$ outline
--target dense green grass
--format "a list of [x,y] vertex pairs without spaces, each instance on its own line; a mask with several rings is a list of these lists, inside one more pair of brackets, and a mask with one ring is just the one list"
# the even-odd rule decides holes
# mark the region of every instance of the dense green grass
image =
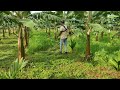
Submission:
[[14,36],[9,37],[11,38],[4,38],[0,40],[0,67],[5,68],[9,67],[12,62],[17,58],[17,38]]
[[[109,41],[107,34],[106,34],[102,40],[99,35],[99,41],[95,41],[95,37],[94,34],[91,33],[91,52],[93,56],[93,59],[90,61],[84,61],[86,42],[86,36],[79,33],[79,31],[76,31],[74,35],[68,38],[68,54],[59,54],[59,40],[54,40],[54,34],[52,33],[53,34],[49,37],[46,33],[41,31],[36,31],[38,32],[31,33],[33,34],[30,39],[29,47],[26,50],[26,60],[28,60],[28,63],[24,69],[22,73],[21,73],[16,77],[20,78],[24,78],[41,79],[79,79],[77,78],[84,79],[89,79],[102,78],[106,79],[110,78],[120,78],[120,72],[115,70],[110,64],[109,61],[112,57],[116,57],[116,59],[119,55],[120,49],[120,40],[117,38],[112,39],[114,40]],[[6,72],[12,63],[17,57],[17,38],[13,37],[15,38],[11,39],[13,36],[10,37],[6,39],[2,39],[0,42],[0,70],[5,72],[5,70]],[[76,45],[74,50],[72,53],[70,46],[69,46],[71,38],[74,38],[76,41]],[[115,32],[111,33],[113,35],[114,33]],[[2,77],[0,77],[0,78],[4,78]]]

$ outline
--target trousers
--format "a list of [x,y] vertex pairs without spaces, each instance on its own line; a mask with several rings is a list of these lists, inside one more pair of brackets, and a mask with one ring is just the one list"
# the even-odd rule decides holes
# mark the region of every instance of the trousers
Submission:
[[60,39],[60,52],[62,52],[62,46],[64,43],[65,52],[67,52],[67,38],[63,39]]

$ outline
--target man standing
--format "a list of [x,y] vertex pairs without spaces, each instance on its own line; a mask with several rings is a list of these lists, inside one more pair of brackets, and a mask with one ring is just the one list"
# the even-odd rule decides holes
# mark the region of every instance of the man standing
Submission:
[[60,32],[59,37],[60,35],[60,52],[62,55],[62,46],[64,43],[65,50],[66,55],[67,53],[67,42],[68,30],[66,25],[63,25],[66,23],[63,21],[61,21]]

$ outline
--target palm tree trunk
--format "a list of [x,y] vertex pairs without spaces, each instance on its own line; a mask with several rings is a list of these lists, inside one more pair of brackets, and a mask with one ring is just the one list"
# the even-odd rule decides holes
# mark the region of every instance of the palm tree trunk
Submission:
[[23,41],[23,35],[21,34],[23,34],[22,30],[22,26],[19,26],[19,30],[18,39],[18,60],[21,60],[22,57],[24,60],[25,56],[25,53]]
[[98,41],[98,32],[96,35],[96,41]]
[[87,32],[87,37],[86,50],[86,55],[85,56],[87,60],[90,59],[90,34],[91,33]]

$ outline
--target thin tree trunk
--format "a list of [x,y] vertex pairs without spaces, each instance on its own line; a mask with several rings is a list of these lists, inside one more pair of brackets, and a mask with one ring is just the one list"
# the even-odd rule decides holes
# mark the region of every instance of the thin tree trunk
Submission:
[[98,41],[98,32],[96,35],[96,41]]
[[17,32],[15,31],[17,31],[15,26],[14,28],[14,32],[16,35]]
[[86,47],[86,51],[85,58],[88,60],[90,60],[90,33],[91,29],[89,28],[88,24],[91,20],[92,16],[92,12],[90,10],[88,14],[88,19],[86,23],[86,29],[88,30],[86,36],[87,36]]
[[7,33],[7,30],[5,28],[4,32]]
[[3,37],[5,37],[5,30],[3,28]]
[[49,30],[48,34],[50,37],[50,27]]
[[91,33],[87,32],[87,37],[86,50],[86,55],[85,56],[88,61],[90,58],[90,34]]
[[57,31],[58,33],[58,29],[57,27]]
[[11,35],[11,31],[9,27],[8,29],[9,37]]
[[46,34],[47,32],[47,27],[46,29]]
[[15,29],[17,28],[13,27],[13,34],[15,34]]
[[16,29],[16,35],[18,32],[19,27],[14,28]]
[[110,31],[109,29],[108,36],[109,42],[110,40]]
[[14,33],[14,26],[13,28],[13,35]]
[[110,42],[110,33],[108,33],[108,36]]
[[19,26],[19,30],[18,39],[18,60],[21,60],[21,58],[25,59],[25,53],[23,41],[23,37],[22,33],[23,35],[22,30],[22,26]]
[[56,27],[54,33],[55,37],[54,35],[55,41],[57,38]]

